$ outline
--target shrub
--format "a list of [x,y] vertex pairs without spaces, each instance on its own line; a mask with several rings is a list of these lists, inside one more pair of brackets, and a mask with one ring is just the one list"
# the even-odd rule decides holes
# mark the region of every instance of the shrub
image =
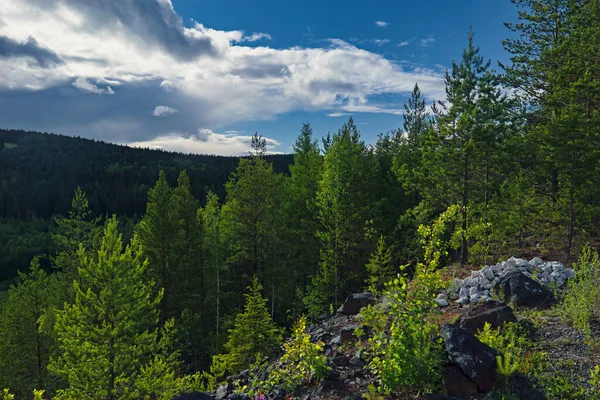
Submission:
[[387,305],[383,308],[368,308],[362,324],[372,323],[373,337],[369,339],[369,348],[373,356],[369,366],[379,382],[379,391],[386,393],[399,389],[416,388],[425,392],[432,392],[440,386],[443,357],[442,343],[438,335],[438,326],[436,322],[437,306],[434,299],[441,284],[440,274],[420,263],[413,279],[410,283],[406,274],[399,274],[397,278],[386,285]]
[[323,348],[323,343],[312,343],[310,335],[305,332],[306,328],[306,319],[303,315],[297,322],[294,328],[292,339],[284,344],[284,354],[279,360],[276,366],[270,372],[268,380],[262,386],[269,388],[269,389],[276,385],[280,385],[286,390],[291,392],[301,385],[316,380],[323,379],[328,373],[330,368],[327,365],[327,358],[322,354]]
[[591,334],[590,325],[590,319],[593,315],[597,305],[600,292],[600,263],[597,252],[593,250],[588,246],[584,248],[578,262],[574,265],[576,272],[575,277],[569,280],[563,302],[559,308],[559,315],[563,321],[580,330],[588,336]]

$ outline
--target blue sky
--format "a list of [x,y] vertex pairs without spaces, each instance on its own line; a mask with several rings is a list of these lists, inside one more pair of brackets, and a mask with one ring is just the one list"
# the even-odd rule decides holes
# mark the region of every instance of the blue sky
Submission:
[[485,59],[508,60],[500,42],[511,34],[502,23],[516,20],[516,8],[509,0],[399,1],[305,1],[111,0],[5,0],[0,21],[0,127],[49,131],[147,147],[199,153],[243,154],[248,151],[250,135],[255,131],[267,138],[271,152],[289,152],[303,122],[310,122],[317,138],[335,130],[352,115],[367,142],[375,141],[377,134],[401,127],[403,104],[416,81],[429,101],[443,98],[443,72],[462,54],[470,24],[475,32],[475,41]]

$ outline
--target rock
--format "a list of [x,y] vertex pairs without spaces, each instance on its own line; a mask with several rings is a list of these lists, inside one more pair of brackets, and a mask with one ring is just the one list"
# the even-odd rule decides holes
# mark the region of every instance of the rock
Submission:
[[471,278],[474,279],[479,277],[480,275],[480,271],[471,271]]
[[574,278],[575,276],[575,271],[571,268],[567,268],[564,270],[565,276],[569,279]]
[[478,392],[478,385],[467,377],[458,366],[454,365],[445,366],[443,378],[443,384],[449,396],[459,396],[463,395],[474,394]]
[[332,363],[335,365],[344,367],[349,365],[349,361],[347,357],[346,356],[342,354],[339,354],[337,355],[331,359]]
[[221,400],[225,399],[231,390],[232,386],[228,383],[226,383],[219,386],[216,391],[215,398],[217,400]]
[[480,341],[472,334],[466,330],[456,325],[445,324],[441,330],[442,337],[445,339],[445,347],[451,361],[460,368],[465,375],[474,382],[475,382],[481,391],[488,391],[493,388],[496,378],[496,351]]
[[374,295],[371,293],[365,292],[367,293],[361,293],[353,294],[349,295],[342,306],[338,311],[339,312],[346,315],[355,315],[359,313],[361,308],[375,303]]
[[435,301],[437,303],[438,307],[446,307],[450,304],[449,303],[447,299],[444,299],[436,298]]
[[500,279],[493,287],[494,293],[506,303],[512,303],[518,306],[530,306],[542,304],[553,299],[553,293],[543,287],[537,282],[519,272],[514,272]]
[[437,297],[437,299],[447,299],[447,294],[445,293],[440,293]]
[[555,278],[563,276],[562,275],[562,273],[558,270],[554,270],[550,275],[551,277],[555,277]]
[[528,265],[528,261],[524,259],[518,258],[516,260],[516,266],[519,267],[526,267]]
[[488,268],[490,269],[485,270],[483,274],[487,280],[492,281],[494,278],[494,273],[492,269],[493,268]]
[[456,302],[457,304],[461,304],[464,305],[469,303],[469,297],[463,296],[465,297],[460,297]]
[[477,303],[481,300],[481,295],[478,293],[474,293],[476,294],[471,295],[469,299],[470,303],[476,304]]
[[190,392],[192,393],[182,394],[172,399],[175,400],[213,400],[216,398],[215,397],[205,393],[197,392]]
[[360,368],[364,367],[365,364],[359,356],[355,356],[351,359],[350,360],[350,365],[351,365],[355,367]]
[[533,267],[537,267],[543,264],[544,263],[542,259],[538,257],[534,257],[534,258],[530,260],[528,264],[532,266]]
[[478,288],[476,287],[471,287],[469,290],[469,295],[472,296],[478,293]]
[[486,322],[490,323],[492,330],[500,327],[507,322],[515,322],[516,318],[511,308],[505,304],[493,301],[492,301],[475,307],[459,317],[455,323],[472,334],[475,334],[484,327]]
[[245,393],[238,393],[231,395],[229,398],[229,400],[250,400],[250,397]]
[[343,328],[342,329],[340,334],[341,344],[344,344],[353,340],[354,340],[354,330],[360,326],[358,324],[354,324]]
[[462,287],[459,292],[459,298],[469,296],[469,289],[466,287]]

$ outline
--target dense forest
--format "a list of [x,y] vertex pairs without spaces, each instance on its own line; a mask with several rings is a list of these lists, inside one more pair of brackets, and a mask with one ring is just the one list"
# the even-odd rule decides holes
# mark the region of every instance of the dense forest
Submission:
[[12,131],[0,131],[0,197],[2,277],[9,278],[25,256],[31,264],[12,286],[0,312],[0,386],[28,399],[35,388],[57,398],[169,398],[180,392],[208,387],[279,351],[283,331],[304,315],[313,320],[338,308],[348,294],[369,289],[376,293],[402,269],[412,277],[423,263],[439,269],[453,263],[478,265],[489,264],[515,254],[547,256],[573,262],[586,244],[596,244],[600,233],[600,1],[596,0],[512,0],[519,8],[519,21],[506,26],[518,35],[503,42],[512,62],[495,70],[479,51],[470,31],[462,57],[445,73],[446,98],[426,105],[417,82],[405,108],[403,127],[381,135],[372,146],[364,142],[352,117],[335,132],[318,139],[308,123],[303,125],[294,145],[293,161],[284,156],[266,156],[266,140],[254,135],[251,155],[240,159],[175,154],[137,149],[53,135]]
[[[25,271],[34,255],[50,254],[56,251],[51,235],[55,226],[53,217],[68,214],[75,189],[79,186],[86,192],[90,210],[96,216],[117,215],[123,223],[127,222],[126,231],[130,234],[134,225],[145,212],[148,190],[155,183],[159,170],[164,171],[168,182],[175,183],[180,171],[186,170],[190,181],[190,189],[195,197],[204,201],[207,193],[212,191],[222,198],[225,193],[225,183],[237,164],[239,158],[207,155],[188,155],[155,150],[132,148],[89,139],[75,138],[61,135],[0,129],[0,281],[14,278],[18,270]],[[291,155],[269,155],[266,159],[272,162],[276,172],[287,172],[292,159]]]

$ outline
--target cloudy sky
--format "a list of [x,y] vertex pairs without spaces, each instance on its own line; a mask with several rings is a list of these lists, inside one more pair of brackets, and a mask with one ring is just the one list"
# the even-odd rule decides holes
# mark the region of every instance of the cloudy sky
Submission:
[[214,154],[246,154],[251,133],[257,132],[268,139],[269,151],[289,152],[303,122],[310,122],[318,138],[336,129],[352,115],[367,142],[375,141],[377,134],[401,127],[403,103],[417,81],[428,101],[444,98],[443,74],[465,47],[469,25],[473,25],[476,43],[486,58],[507,60],[500,41],[509,35],[502,22],[516,19],[516,11],[509,0],[453,0],[409,1],[309,0],[3,0],[0,15],[0,127],[54,132],[168,150]]

